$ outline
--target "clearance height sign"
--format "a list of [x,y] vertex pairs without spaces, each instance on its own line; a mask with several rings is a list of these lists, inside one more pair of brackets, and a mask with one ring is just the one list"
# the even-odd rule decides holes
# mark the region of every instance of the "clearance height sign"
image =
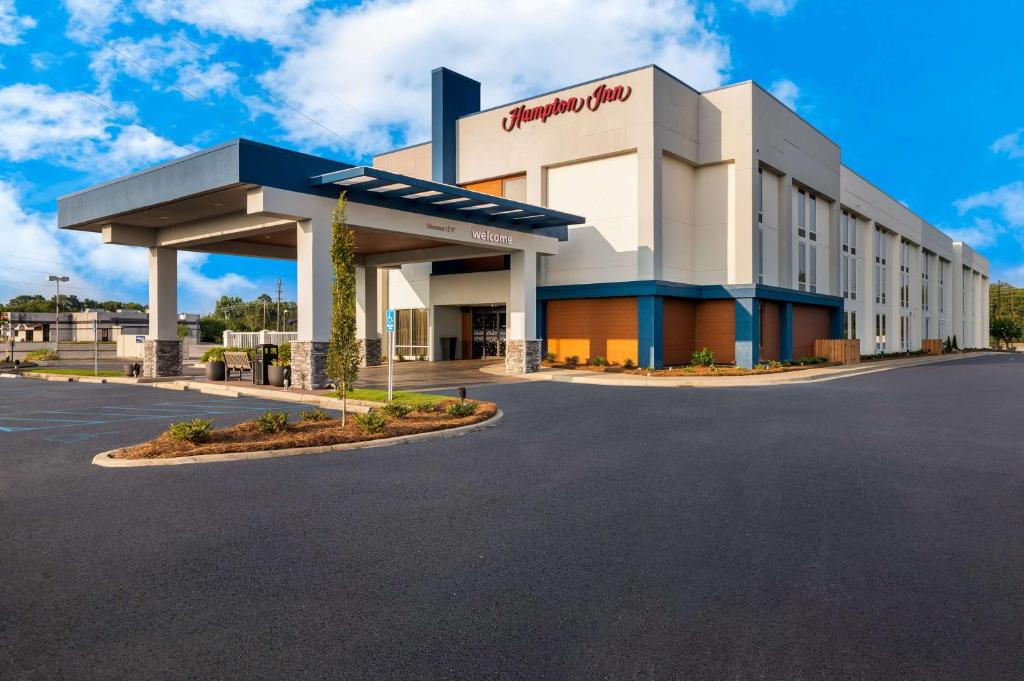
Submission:
[[508,132],[521,128],[523,124],[538,121],[545,124],[549,117],[567,114],[577,114],[583,111],[596,112],[603,104],[617,102],[625,102],[631,95],[631,86],[607,85],[602,83],[589,95],[585,97],[571,97],[564,99],[556,97],[548,103],[531,107],[520,105],[510,110],[502,120],[502,129]]

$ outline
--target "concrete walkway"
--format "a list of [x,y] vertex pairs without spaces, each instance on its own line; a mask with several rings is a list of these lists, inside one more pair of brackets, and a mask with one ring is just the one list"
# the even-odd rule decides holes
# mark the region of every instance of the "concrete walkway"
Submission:
[[[517,376],[516,379],[531,381],[548,381],[595,385],[661,387],[665,388],[684,387],[714,388],[719,387],[750,387],[814,383],[891,370],[958,360],[994,354],[989,351],[968,353],[873,361],[853,365],[833,366],[759,375],[733,376],[664,377],[592,372],[587,370],[543,369],[539,372]],[[481,367],[480,372],[504,375],[504,366],[491,366]]]

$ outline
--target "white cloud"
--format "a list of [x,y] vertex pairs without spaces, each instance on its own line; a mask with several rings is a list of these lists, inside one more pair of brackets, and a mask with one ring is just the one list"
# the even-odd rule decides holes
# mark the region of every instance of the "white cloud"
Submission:
[[77,42],[87,43],[103,37],[110,25],[116,21],[127,19],[120,0],[64,0],[64,5],[69,17],[67,35]]
[[1006,153],[1012,159],[1024,158],[1024,143],[1022,143],[1021,136],[1024,131],[1024,127],[997,139],[991,146],[991,150],[996,153]]
[[32,17],[18,14],[14,0],[0,0],[0,45],[12,46],[22,43],[22,33],[36,26],[36,21]]
[[953,228],[944,228],[945,233],[955,241],[961,241],[974,248],[987,248],[995,245],[1001,235],[1006,233],[1005,227],[985,218],[976,218],[973,224],[965,227]]
[[793,9],[798,0],[735,0],[752,12],[764,12],[773,16],[783,16]]
[[[727,44],[689,0],[566,0],[554,3],[543,0],[526,0],[514,3],[468,2],[464,0],[411,0],[407,2],[369,2],[355,8],[320,12],[303,33],[303,40],[288,48],[280,67],[261,76],[261,82],[278,97],[347,139],[357,154],[392,147],[392,142],[417,141],[429,137],[430,69],[443,65],[481,81],[484,107],[653,62],[699,89],[720,86],[730,63]],[[271,109],[291,142],[308,147],[346,147],[336,137],[282,106]]]
[[304,10],[310,5],[312,0],[202,0],[140,0],[137,4],[140,11],[159,23],[175,20],[192,25],[202,30],[249,40],[264,40],[273,43],[290,41],[304,20]]
[[[40,294],[49,297],[55,293],[54,285],[46,280],[46,274],[63,274],[71,278],[65,291],[81,298],[128,300],[147,303],[148,262],[146,249],[102,244],[98,234],[57,229],[55,216],[23,208],[17,186],[0,179],[0,215],[4,216],[4,249],[0,253],[0,300],[5,301],[18,294]],[[179,307],[182,311],[209,312],[219,296],[227,294],[251,297],[260,292],[258,285],[242,275],[231,272],[211,276],[201,271],[209,258],[207,254],[180,251],[178,255]]]
[[1024,181],[1017,181],[988,192],[979,193],[957,201],[955,205],[961,215],[980,208],[988,208],[994,210],[1013,227],[1024,228]]
[[795,112],[797,109],[797,101],[800,95],[800,89],[793,81],[786,79],[782,79],[774,81],[770,88],[770,93]]
[[0,158],[15,162],[41,160],[106,176],[122,174],[172,157],[187,154],[190,150],[133,123],[126,124],[119,121],[134,116],[133,108],[113,102],[108,96],[74,92],[57,92],[44,85],[16,84],[0,89]]

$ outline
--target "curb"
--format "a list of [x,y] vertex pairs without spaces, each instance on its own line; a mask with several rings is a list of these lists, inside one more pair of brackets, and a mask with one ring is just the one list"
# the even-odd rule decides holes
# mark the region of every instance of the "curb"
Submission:
[[[809,374],[799,371],[765,375],[705,377],[684,378],[680,377],[634,376],[619,378],[610,378],[602,374],[558,369],[514,376],[520,380],[540,382],[546,381],[562,383],[627,387],[674,388],[684,387],[693,388],[724,388],[767,387],[807,384],[837,380],[874,373],[995,355],[1001,353],[987,352],[976,352],[962,355],[943,355],[904,360],[901,364],[887,365],[883,363],[868,362],[846,367],[834,367],[805,370],[809,372],[824,371],[830,372]],[[495,373],[484,366],[480,371],[486,373]]]
[[474,431],[496,426],[503,418],[503,412],[498,408],[494,416],[485,421],[455,428],[401,436],[369,441],[320,446],[219,454],[185,456],[168,459],[116,459],[110,456],[121,449],[108,450],[95,455],[92,460],[93,465],[109,468],[126,468],[210,463],[251,460],[336,452],[381,447],[462,436]]

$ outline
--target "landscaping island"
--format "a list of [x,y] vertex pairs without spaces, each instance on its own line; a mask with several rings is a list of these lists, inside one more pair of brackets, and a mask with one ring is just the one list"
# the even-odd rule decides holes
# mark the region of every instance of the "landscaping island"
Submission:
[[253,420],[222,429],[212,429],[210,420],[200,419],[174,424],[161,436],[147,442],[114,451],[109,456],[115,459],[171,459],[181,457],[315,447],[373,441],[457,428],[487,421],[498,413],[496,405],[489,402],[460,400],[445,396],[423,395],[418,402],[393,401],[363,414],[349,414],[345,424],[318,407],[302,412],[302,423],[289,423],[287,412],[268,411]]

